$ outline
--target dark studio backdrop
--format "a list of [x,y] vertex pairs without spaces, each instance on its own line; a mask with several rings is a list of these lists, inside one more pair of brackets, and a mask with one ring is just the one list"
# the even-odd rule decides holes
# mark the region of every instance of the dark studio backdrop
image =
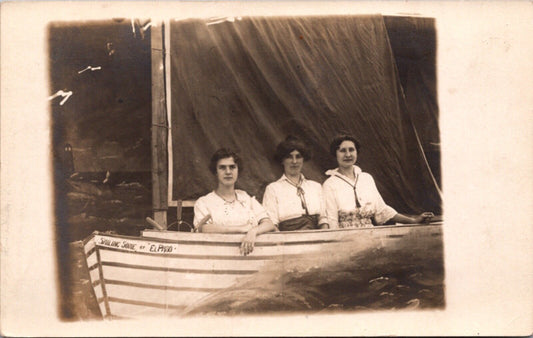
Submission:
[[174,184],[172,188],[174,199],[195,199],[214,188],[213,174],[206,170],[211,154],[219,147],[229,147],[238,151],[244,160],[245,169],[237,185],[261,199],[265,186],[279,177],[282,168],[272,160],[276,145],[289,134],[297,135],[310,145],[315,157],[304,166],[304,175],[323,183],[325,170],[338,166],[328,150],[332,138],[340,132],[350,133],[360,140],[362,147],[358,162],[362,169],[372,174],[385,201],[399,211],[415,213],[424,209],[440,213],[440,198],[421,149],[426,149],[433,166],[439,168],[434,151],[439,141],[438,118],[435,89],[435,34],[433,20],[375,16],[359,16],[266,18],[251,18],[209,25],[200,19],[171,23],[170,45],[171,61],[171,86]]

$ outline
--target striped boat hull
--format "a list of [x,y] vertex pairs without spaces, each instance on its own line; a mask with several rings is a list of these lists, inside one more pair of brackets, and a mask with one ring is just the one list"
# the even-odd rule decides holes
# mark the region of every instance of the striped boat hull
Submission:
[[208,234],[147,230],[139,237],[94,233],[84,241],[84,249],[94,292],[103,316],[107,318],[116,317],[144,317],[152,315],[176,315],[181,313],[190,305],[213,293],[232,286],[262,270],[274,267],[286,260],[303,258],[313,253],[325,253],[348,247],[354,252],[383,247],[399,246],[406,247],[406,241],[420,246],[442,241],[442,231],[440,223],[426,226],[387,226],[368,228],[268,233],[258,236],[252,254],[243,257],[239,250],[243,234]]

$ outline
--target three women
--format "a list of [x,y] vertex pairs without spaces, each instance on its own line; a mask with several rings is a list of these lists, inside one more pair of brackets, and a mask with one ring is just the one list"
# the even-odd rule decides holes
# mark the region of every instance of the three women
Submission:
[[329,177],[322,186],[317,182],[306,179],[302,173],[304,162],[310,158],[309,150],[301,140],[290,136],[277,146],[275,158],[282,166],[284,172],[281,178],[266,187],[262,205],[244,191],[235,189],[235,183],[243,169],[241,161],[237,154],[225,148],[217,150],[210,160],[210,169],[217,179],[217,186],[215,190],[197,200],[194,207],[194,227],[201,232],[234,233],[245,233],[241,246],[241,253],[246,255],[252,252],[256,236],[266,232],[335,228],[358,227],[367,227],[387,222],[412,223],[428,222],[434,215],[430,212],[425,212],[415,217],[411,217],[398,213],[384,202],[378,191],[371,175],[363,172],[356,164],[359,144],[356,139],[348,135],[342,135],[335,138],[330,146],[330,153],[337,158],[338,168],[325,172]]

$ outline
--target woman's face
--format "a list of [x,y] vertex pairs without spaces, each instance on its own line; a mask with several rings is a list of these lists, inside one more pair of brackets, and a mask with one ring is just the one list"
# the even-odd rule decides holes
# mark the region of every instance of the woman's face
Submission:
[[284,172],[286,176],[296,176],[300,175],[303,165],[304,159],[301,153],[297,150],[293,150],[293,151],[289,153],[287,157],[283,159],[282,164],[284,168]]
[[352,166],[356,163],[357,157],[357,151],[354,142],[346,140],[341,143],[336,151],[336,156],[339,167],[347,168]]
[[216,174],[219,184],[230,186],[228,185],[234,185],[238,177],[238,167],[235,162],[233,157],[229,157],[221,159],[217,162],[216,170]]

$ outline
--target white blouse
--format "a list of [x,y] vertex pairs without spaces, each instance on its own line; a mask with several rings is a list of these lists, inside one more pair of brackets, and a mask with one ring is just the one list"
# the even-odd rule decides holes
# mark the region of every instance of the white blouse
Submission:
[[338,219],[339,212],[351,213],[356,210],[355,196],[353,186],[356,182],[356,186],[357,197],[360,204],[366,210],[371,210],[375,220],[379,224],[383,224],[398,213],[391,207],[386,205],[378,191],[374,181],[371,175],[362,171],[358,166],[354,166],[354,174],[358,177],[357,182],[341,174],[337,168],[326,172],[326,175],[330,176],[323,184],[323,190],[325,201],[327,218],[330,228],[339,228]]
[[250,229],[258,225],[263,218],[268,218],[268,214],[261,204],[253,197],[249,196],[245,191],[236,189],[236,199],[229,203],[213,191],[208,194],[201,197],[196,201],[194,208],[194,218],[193,223],[196,229],[200,221],[210,213],[211,219],[206,223],[230,227],[249,225]]
[[[302,201],[297,192],[297,187],[290,183],[286,175],[282,175],[282,177],[276,181],[271,183],[266,187],[263,199],[263,205],[267,211],[273,223],[277,226],[280,222],[302,216],[306,213],[302,205]],[[327,219],[325,211],[325,205],[321,185],[317,182],[307,179],[302,175],[302,180],[301,187],[304,192],[304,196],[307,209],[310,215],[319,214],[318,224],[327,223]]]

